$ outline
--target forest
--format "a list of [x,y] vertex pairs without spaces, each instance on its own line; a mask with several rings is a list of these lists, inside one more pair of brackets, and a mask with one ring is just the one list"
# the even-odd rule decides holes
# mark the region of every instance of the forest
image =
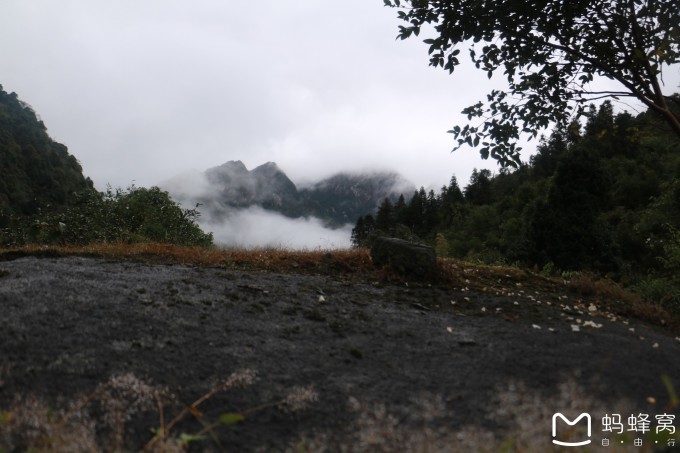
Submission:
[[456,258],[485,263],[525,266],[551,275],[588,271],[608,276],[637,290],[648,299],[680,309],[680,139],[658,116],[649,111],[635,116],[625,112],[615,114],[611,103],[607,100],[600,107],[590,106],[583,123],[574,122],[556,127],[550,136],[542,138],[534,156],[516,169],[501,169],[496,175],[487,170],[474,170],[468,183],[462,189],[455,176],[438,193],[421,188],[409,196],[402,196],[397,200],[385,199],[376,213],[369,213],[359,218],[352,232],[353,246],[368,246],[376,233],[420,241],[434,246],[439,256]]

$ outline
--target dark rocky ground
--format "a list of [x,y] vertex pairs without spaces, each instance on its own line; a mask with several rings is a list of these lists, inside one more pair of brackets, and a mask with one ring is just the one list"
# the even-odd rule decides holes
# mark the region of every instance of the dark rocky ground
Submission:
[[[507,451],[550,451],[552,413],[592,413],[594,444],[599,445],[602,434],[601,416],[606,413],[640,414],[678,413],[668,405],[671,395],[661,378],[666,374],[680,387],[680,343],[675,334],[639,321],[600,311],[598,303],[555,288],[546,291],[508,281],[504,291],[471,291],[460,285],[386,283],[355,275],[303,275],[119,262],[80,257],[23,257],[0,264],[0,451],[24,451],[30,441],[47,451],[57,448],[56,431],[72,421],[56,423],[68,408],[93,431],[103,451],[114,449],[115,420],[107,419],[106,404],[93,399],[83,410],[68,405],[112,377],[128,373],[175,396],[164,408],[165,422],[238,370],[254,370],[256,381],[243,388],[229,388],[199,406],[204,421],[216,421],[225,412],[240,412],[284,398],[296,387],[313,387],[318,399],[296,412],[270,406],[247,414],[243,423],[215,428],[216,437],[190,443],[193,451],[496,451],[504,445]],[[157,409],[133,414],[124,425],[124,450],[139,450],[152,436],[149,430],[160,425]],[[171,436],[201,431],[199,420],[190,414],[171,431]],[[648,438],[644,448],[632,447],[632,438],[623,436],[623,447],[601,448],[605,451],[650,451],[660,446]],[[49,405],[50,432],[25,412],[41,410],[36,400]],[[127,402],[124,411],[140,401]]]

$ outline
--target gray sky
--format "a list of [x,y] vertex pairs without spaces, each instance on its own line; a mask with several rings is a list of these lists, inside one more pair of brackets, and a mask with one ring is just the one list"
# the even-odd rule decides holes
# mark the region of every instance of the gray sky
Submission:
[[247,1],[221,0],[3,0],[0,9],[0,82],[6,91],[15,91],[40,114],[53,138],[66,144],[101,190],[108,183],[118,186],[155,184],[190,169],[202,170],[230,160],[242,160],[249,168],[274,160],[296,182],[316,180],[342,170],[383,168],[397,170],[417,185],[440,187],[455,173],[463,186],[473,167],[497,169],[494,161],[481,161],[475,149],[449,154],[454,141],[446,132],[456,121],[463,122],[460,109],[483,98],[489,86],[484,74],[473,71],[452,76],[428,66],[426,46],[418,40],[395,41],[398,24],[395,10],[384,8],[382,0],[269,0]]
[[453,76],[428,66],[427,47],[418,39],[395,41],[399,22],[395,10],[383,6],[383,0],[3,0],[0,5],[0,82],[7,91],[15,91],[41,115],[54,139],[66,144],[101,190],[107,183],[124,187],[133,181],[139,186],[151,186],[191,169],[202,170],[232,160],[241,160],[250,168],[274,160],[296,182],[316,180],[341,170],[394,169],[417,185],[440,187],[455,173],[464,187],[473,167],[497,169],[495,161],[482,161],[473,148],[450,153],[454,140],[445,130],[465,121],[461,109],[485,97],[491,86],[483,72],[461,68]]

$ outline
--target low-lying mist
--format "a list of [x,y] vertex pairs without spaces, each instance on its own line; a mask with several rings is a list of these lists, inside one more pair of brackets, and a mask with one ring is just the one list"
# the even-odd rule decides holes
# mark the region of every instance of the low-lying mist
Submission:
[[289,218],[275,212],[269,211],[257,206],[253,206],[248,208],[231,210],[227,216],[219,221],[211,219],[207,216],[201,217],[198,222],[204,231],[213,233],[216,245],[225,247],[250,248],[276,247],[296,250],[335,249],[350,248],[351,224],[338,229],[331,229],[324,226],[321,220],[312,217],[308,218]]
[[[198,204],[201,215],[198,222],[205,232],[212,232],[217,245],[226,247],[249,248],[276,247],[290,249],[330,249],[349,248],[351,244],[351,231],[357,218],[376,209],[387,196],[396,201],[399,194],[415,192],[415,186],[397,173],[389,171],[367,171],[360,173],[339,172],[332,176],[304,184],[299,188],[275,162],[269,162],[250,170],[240,161],[229,161],[223,164],[201,172],[196,170],[188,171],[160,184],[183,207],[191,209]],[[344,227],[333,229],[326,225],[340,225],[345,223]]]

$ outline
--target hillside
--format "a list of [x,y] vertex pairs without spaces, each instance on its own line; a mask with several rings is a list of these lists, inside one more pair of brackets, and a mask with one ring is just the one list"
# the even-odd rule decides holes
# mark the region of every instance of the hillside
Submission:
[[355,227],[353,237],[355,244],[366,245],[377,230],[385,234],[415,236],[437,247],[439,255],[491,263],[513,263],[555,274],[587,271],[606,274],[635,287],[652,301],[680,309],[680,141],[652,111],[634,116],[627,113],[615,114],[610,103],[605,102],[600,108],[590,108],[584,124],[574,123],[557,127],[551,136],[543,139],[531,161],[515,170],[502,170],[496,175],[487,170],[474,171],[468,184],[462,189],[455,177],[438,193],[418,190],[408,202],[383,204],[377,211],[365,213]]
[[109,188],[104,194],[96,191],[91,180],[83,176],[81,167],[75,157],[69,154],[66,146],[51,140],[45,126],[30,106],[19,99],[16,93],[8,94],[0,88],[0,246],[55,243],[84,244],[94,242],[120,242],[154,241],[190,245],[212,245],[212,236],[201,231],[196,222],[198,211],[182,208],[156,186],[149,189],[131,186],[127,190]]
[[54,210],[69,204],[73,199],[75,193],[92,186],[92,182],[83,176],[82,169],[75,157],[69,154],[66,146],[52,140],[48,134],[45,126],[30,106],[19,99],[16,93],[6,93],[0,84],[0,175],[0,227],[7,226],[11,215],[28,215],[35,214],[42,210]]

